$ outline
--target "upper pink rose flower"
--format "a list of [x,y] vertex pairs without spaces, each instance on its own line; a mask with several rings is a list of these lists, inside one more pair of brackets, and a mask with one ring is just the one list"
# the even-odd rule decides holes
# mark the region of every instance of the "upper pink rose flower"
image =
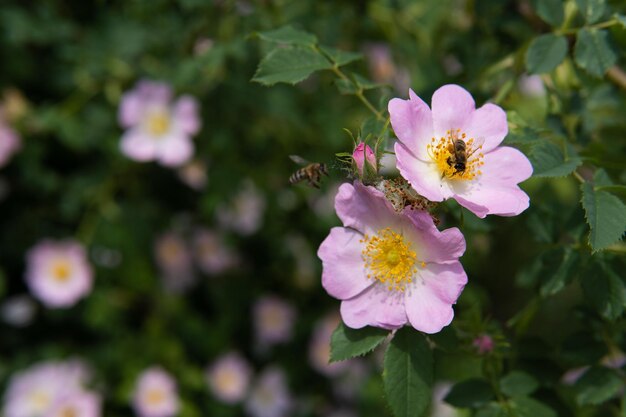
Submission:
[[198,104],[195,98],[184,95],[174,102],[171,88],[167,84],[147,81],[140,81],[134,89],[124,94],[121,101],[119,112],[119,121],[121,126],[127,130],[122,137],[120,146],[123,153],[132,159],[139,161],[150,161],[155,160],[165,166],[181,166],[193,157],[194,147],[191,137],[199,131],[201,123],[198,113]]
[[20,149],[21,145],[21,140],[18,134],[6,124],[4,122],[1,113],[0,116],[0,167],[1,167],[7,164],[13,155],[15,153]]
[[458,259],[465,251],[465,239],[456,227],[439,232],[427,212],[405,208],[402,213],[397,213],[381,192],[374,188],[356,183],[341,185],[335,201],[336,211],[344,226],[332,228],[330,234],[320,246],[318,254],[323,263],[322,284],[330,295],[341,300],[341,315],[345,324],[352,328],[361,328],[368,325],[389,329],[396,329],[408,323],[418,330],[427,333],[436,333],[451,322],[454,314],[452,306],[456,301],[467,281],[467,277]]
[[91,292],[93,284],[93,270],[89,263],[85,249],[81,244],[73,240],[59,241],[44,240],[27,252],[27,263],[26,280],[32,294],[50,308],[59,308],[70,307]]
[[388,107],[392,126],[399,141],[395,146],[398,168],[402,176],[407,179],[418,193],[432,201],[441,201],[452,198],[482,219],[489,214],[512,216],[519,214],[529,206],[529,197],[516,185],[532,176],[532,167],[527,157],[515,148],[499,146],[508,132],[506,114],[499,106],[489,103],[477,109],[471,95],[464,89],[456,85],[446,85],[434,92],[432,99],[432,109],[410,89],[409,100],[391,99]]

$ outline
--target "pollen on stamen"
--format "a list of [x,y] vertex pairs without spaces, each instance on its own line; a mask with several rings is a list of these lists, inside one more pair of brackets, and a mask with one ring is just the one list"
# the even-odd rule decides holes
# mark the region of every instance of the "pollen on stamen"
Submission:
[[362,257],[368,270],[367,275],[368,279],[375,279],[383,284],[390,290],[394,290],[404,292],[406,285],[413,282],[413,277],[417,272],[417,265],[425,265],[417,260],[417,254],[410,247],[405,240],[402,234],[397,233],[388,228],[378,231],[374,236],[365,235],[362,240],[365,246],[362,252]]

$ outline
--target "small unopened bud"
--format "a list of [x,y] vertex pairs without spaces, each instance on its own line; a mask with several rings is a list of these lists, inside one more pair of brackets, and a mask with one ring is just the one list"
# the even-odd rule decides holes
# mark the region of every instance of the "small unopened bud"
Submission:
[[377,170],[377,164],[376,157],[373,151],[370,146],[362,142],[358,144],[353,153],[353,158],[357,167],[360,176],[363,177],[364,173],[364,169],[365,161],[366,161],[375,173]]
[[495,346],[495,344],[491,336],[486,334],[482,334],[474,339],[472,343],[475,348],[477,349],[478,353],[482,355],[487,354],[492,352]]

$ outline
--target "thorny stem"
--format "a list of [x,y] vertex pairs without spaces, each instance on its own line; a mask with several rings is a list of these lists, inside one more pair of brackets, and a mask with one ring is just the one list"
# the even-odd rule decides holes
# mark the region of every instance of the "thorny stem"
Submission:
[[621,68],[615,65],[608,69],[606,76],[609,80],[623,89],[626,90],[626,73]]
[[576,171],[573,171],[572,175],[576,178],[579,182],[584,183],[586,182],[584,178]]

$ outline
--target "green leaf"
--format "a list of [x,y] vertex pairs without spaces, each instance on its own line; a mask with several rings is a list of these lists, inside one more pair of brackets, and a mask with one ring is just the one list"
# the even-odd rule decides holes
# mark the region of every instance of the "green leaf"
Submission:
[[543,258],[545,265],[542,271],[542,284],[540,290],[540,294],[544,297],[554,295],[560,291],[575,278],[578,268],[580,260],[580,255],[575,251],[569,248],[559,248],[554,255],[551,254]]
[[477,408],[484,405],[494,398],[494,394],[492,389],[488,382],[484,380],[475,378],[463,381],[454,385],[451,390],[443,400],[455,407],[462,408]]
[[542,140],[533,144],[530,150],[529,158],[533,166],[533,176],[538,177],[560,177],[568,175],[572,172],[582,163],[579,157],[575,155],[565,155],[562,148],[551,142],[546,140]]
[[581,285],[586,296],[589,301],[602,316],[609,320],[614,320],[620,317],[626,306],[626,287],[622,279],[605,264],[592,263],[583,273]]
[[626,185],[606,185],[602,186],[596,186],[595,189],[597,191],[602,191],[619,194],[626,196]]
[[345,95],[349,95],[356,94],[360,90],[362,91],[376,88],[381,87],[381,84],[376,83],[361,76],[357,74],[353,73],[349,75],[350,79],[339,79],[335,81],[336,84],[340,93]]
[[274,30],[262,32],[257,32],[256,35],[263,40],[269,42],[292,45],[309,46],[313,46],[317,44],[317,39],[315,35],[304,31],[293,28],[290,24]]
[[377,346],[385,340],[389,332],[382,329],[372,327],[368,327],[361,329],[352,329],[340,323],[334,332],[331,338],[331,354],[330,361],[334,362],[349,359],[357,356],[361,356],[371,351]]
[[556,412],[552,409],[544,404],[532,398],[526,397],[522,397],[520,398],[516,398],[512,403],[512,407],[517,417],[557,417]]
[[499,403],[490,403],[476,412],[475,417],[509,417],[509,413],[507,411],[504,406]]
[[617,55],[613,50],[609,42],[608,34],[605,30],[589,29],[580,29],[577,34],[577,38],[574,51],[574,56],[576,64],[592,75],[598,77],[602,77],[606,72],[617,60]]
[[551,25],[551,26],[556,27],[560,26],[562,24],[564,17],[564,8],[562,0],[536,0],[534,6],[537,13],[543,20]]
[[602,16],[605,10],[606,2],[605,0],[576,0],[577,5],[579,10],[581,14],[584,18],[587,24],[592,24],[597,22]]
[[500,387],[503,393],[511,397],[519,397],[529,395],[537,389],[539,385],[538,381],[533,377],[526,373],[519,371],[513,371],[500,380]]
[[619,14],[615,13],[617,14],[614,14],[614,17],[622,27],[626,28],[626,15]]
[[385,394],[395,417],[415,417],[423,415],[428,408],[432,396],[433,370],[433,359],[432,352],[424,335],[407,326],[397,331],[385,354],[383,378]]
[[258,68],[252,80],[267,86],[280,82],[291,84],[295,84],[305,79],[314,72],[320,70],[329,69],[333,66],[326,58],[314,50],[307,48],[294,47],[290,48],[278,48],[269,53],[260,63]]
[[546,73],[552,71],[564,60],[567,54],[568,45],[565,37],[552,34],[545,34],[534,39],[530,44],[525,56],[525,61],[528,72],[535,74]]
[[594,366],[589,370],[575,383],[574,387],[577,393],[576,398],[577,402],[581,405],[598,405],[610,399],[619,392],[623,385],[621,378],[612,370],[604,367]]
[[324,46],[320,46],[320,48],[325,54],[329,56],[334,63],[339,66],[342,66],[357,60],[362,59],[363,55],[361,53],[355,52],[343,51],[335,48]]
[[604,249],[614,243],[621,239],[626,229],[626,205],[617,197],[606,191],[600,190],[596,190],[592,184],[586,182],[581,185],[582,193],[582,203],[585,213],[587,221],[590,226],[589,244],[594,252]]

